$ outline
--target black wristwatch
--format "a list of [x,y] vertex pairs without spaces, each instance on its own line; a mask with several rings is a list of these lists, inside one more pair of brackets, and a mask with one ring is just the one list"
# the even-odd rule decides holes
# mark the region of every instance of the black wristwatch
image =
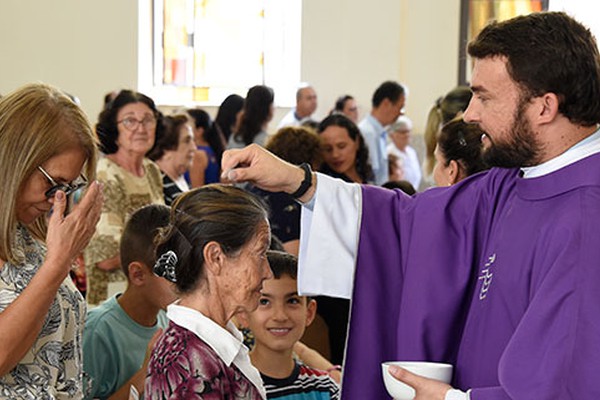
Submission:
[[290,195],[297,199],[301,197],[308,191],[312,184],[312,169],[308,163],[302,163],[299,167],[303,169],[305,173],[304,179],[297,190]]

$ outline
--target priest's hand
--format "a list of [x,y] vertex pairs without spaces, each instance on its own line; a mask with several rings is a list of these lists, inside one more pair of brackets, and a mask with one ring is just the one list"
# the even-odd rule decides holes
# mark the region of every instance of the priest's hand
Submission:
[[436,380],[423,377],[410,372],[407,370],[393,365],[389,367],[389,371],[392,376],[402,382],[412,387],[416,393],[414,400],[444,400],[448,391],[453,388],[451,386],[443,382]]
[[[281,191],[291,194],[298,190],[305,177],[304,170],[279,158],[262,147],[256,144],[252,144],[242,149],[234,149],[224,152],[222,159],[222,166],[223,172],[221,177],[224,182],[249,182],[260,188],[268,191],[277,192]],[[312,185],[309,190],[299,200],[305,202],[311,199],[315,189],[316,180],[313,173]]]

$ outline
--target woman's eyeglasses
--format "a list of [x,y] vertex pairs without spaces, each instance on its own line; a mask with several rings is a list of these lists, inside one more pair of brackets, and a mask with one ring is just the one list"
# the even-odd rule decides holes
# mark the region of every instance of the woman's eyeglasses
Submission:
[[45,193],[46,198],[52,198],[59,190],[64,192],[66,196],[68,196],[78,190],[86,186],[88,182],[86,178],[82,174],[74,181],[70,183],[59,183],[54,180],[41,166],[37,166],[38,170],[43,174],[50,184],[52,186]]
[[155,117],[151,116],[147,116],[140,120],[133,117],[128,117],[116,122],[123,125],[127,130],[132,131],[138,128],[142,124],[145,129],[152,129],[156,127],[157,121]]

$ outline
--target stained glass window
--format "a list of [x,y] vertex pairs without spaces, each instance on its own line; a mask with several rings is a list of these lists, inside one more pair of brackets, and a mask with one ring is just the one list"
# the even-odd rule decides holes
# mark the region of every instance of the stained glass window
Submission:
[[162,102],[177,104],[193,101],[208,104],[218,104],[231,93],[245,95],[248,88],[258,84],[271,86],[276,94],[276,102],[280,105],[288,105],[293,103],[296,88],[300,80],[300,52],[301,0],[154,0],[154,87],[159,89]]

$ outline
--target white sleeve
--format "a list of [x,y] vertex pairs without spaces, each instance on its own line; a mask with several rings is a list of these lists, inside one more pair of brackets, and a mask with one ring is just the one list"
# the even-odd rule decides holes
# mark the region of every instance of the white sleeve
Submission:
[[464,392],[460,390],[456,389],[449,389],[445,396],[445,400],[470,400],[470,397],[469,392]]
[[312,201],[302,208],[301,219],[298,282],[298,290],[301,295],[325,295],[350,299],[352,292],[360,226],[362,193],[360,185],[346,182],[318,173],[316,191]]

